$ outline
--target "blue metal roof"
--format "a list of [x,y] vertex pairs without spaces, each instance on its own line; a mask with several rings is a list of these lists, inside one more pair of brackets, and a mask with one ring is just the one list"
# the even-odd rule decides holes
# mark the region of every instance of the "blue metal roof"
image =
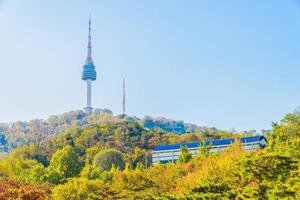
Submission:
[[[225,139],[223,140],[214,140],[202,142],[198,142],[182,143],[176,144],[164,145],[156,146],[154,149],[154,151],[170,150],[175,149],[180,149],[181,146],[185,146],[189,148],[195,148],[199,147],[200,143],[206,145],[218,146],[221,145],[229,145],[234,142],[234,139]],[[252,137],[248,137],[240,138],[240,142],[243,143],[249,143],[261,141],[261,140],[266,139],[264,136],[250,136]]]

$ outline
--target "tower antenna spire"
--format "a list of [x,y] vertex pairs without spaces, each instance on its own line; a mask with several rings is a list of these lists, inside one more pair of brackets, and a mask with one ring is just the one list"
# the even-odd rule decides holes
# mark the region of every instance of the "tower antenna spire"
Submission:
[[87,62],[92,62],[92,53],[91,38],[91,15],[89,15],[89,28],[88,41],[88,45],[87,49],[88,47],[87,58]]
[[123,115],[125,115],[126,111],[126,92],[125,88],[126,90],[125,85],[125,77],[123,80],[123,103],[122,101],[123,105]]

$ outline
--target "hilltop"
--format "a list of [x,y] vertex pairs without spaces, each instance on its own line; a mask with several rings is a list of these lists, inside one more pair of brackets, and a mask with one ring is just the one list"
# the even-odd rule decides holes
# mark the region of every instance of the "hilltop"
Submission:
[[[82,110],[66,112],[60,115],[53,115],[46,119],[35,119],[28,121],[19,121],[11,123],[4,123],[0,124],[0,151],[8,151],[26,144],[32,144],[37,142],[37,140],[41,140],[62,134],[68,130],[74,128],[83,128],[106,123],[115,124],[117,126],[123,123],[135,124],[145,131],[155,131],[164,134],[171,133],[177,135],[198,133],[196,134],[203,137],[201,139],[217,139],[221,138],[225,131],[221,131],[215,128],[202,127],[179,120],[174,120],[163,117],[155,117],[147,116],[140,118],[134,116],[120,115],[114,116],[111,110],[107,109],[95,109],[92,114],[88,115]],[[140,134],[138,131],[136,134]]]

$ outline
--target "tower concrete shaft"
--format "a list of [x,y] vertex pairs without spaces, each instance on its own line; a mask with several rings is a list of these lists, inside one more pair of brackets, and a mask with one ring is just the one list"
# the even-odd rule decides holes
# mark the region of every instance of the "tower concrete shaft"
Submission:
[[92,109],[91,102],[91,96],[92,84],[92,80],[88,79],[87,81],[86,79],[87,87],[87,100],[86,98],[87,102],[85,103],[87,103],[85,108],[84,108],[86,112],[90,114],[91,112],[92,114],[93,107]]

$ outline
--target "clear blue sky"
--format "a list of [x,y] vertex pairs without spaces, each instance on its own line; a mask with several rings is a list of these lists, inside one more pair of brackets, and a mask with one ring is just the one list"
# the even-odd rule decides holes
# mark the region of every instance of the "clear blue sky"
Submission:
[[236,0],[220,1],[208,0],[204,1],[162,0],[105,0],[50,0],[46,1],[36,0],[0,0],[0,121],[28,120],[35,118],[46,118],[51,115],[82,108],[85,103],[85,84],[80,78],[82,67],[86,55],[88,15],[92,13],[93,56],[99,79],[93,83],[93,106],[110,109],[116,114],[121,113],[122,83],[123,76],[127,81],[127,113],[141,117],[145,115],[160,116],[183,120],[201,125],[212,126],[222,129],[236,128],[240,130],[270,128],[271,121],[277,121],[286,113],[292,111],[300,105],[300,3],[294,0]]

